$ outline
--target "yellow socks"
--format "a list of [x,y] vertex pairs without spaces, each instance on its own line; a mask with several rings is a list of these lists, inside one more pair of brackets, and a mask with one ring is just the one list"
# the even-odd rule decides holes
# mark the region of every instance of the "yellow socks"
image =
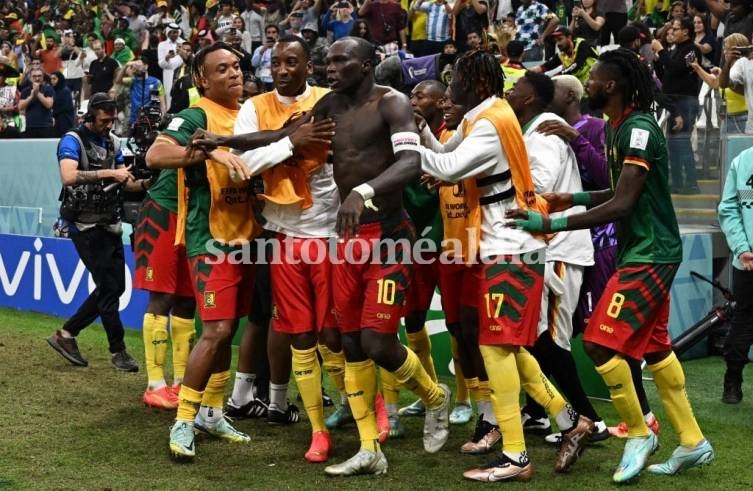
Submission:
[[491,399],[495,415],[503,437],[503,450],[506,454],[515,455],[526,451],[525,443],[519,403],[520,390],[521,386],[515,356],[510,347],[481,345],[480,349],[489,379],[489,386],[491,390]]
[[149,389],[155,389],[163,387],[165,383],[164,368],[167,349],[167,329],[168,317],[147,313],[143,317],[143,326],[142,330],[145,355],[145,359]]
[[421,330],[415,333],[406,333],[408,346],[416,355],[419,359],[424,369],[428,374],[431,379],[435,382],[437,381],[437,377],[432,356],[431,347],[431,342],[425,325]]
[[[464,381],[464,385],[467,387],[471,397],[474,401],[478,402],[480,399],[480,380],[476,377],[471,378],[466,378]],[[487,395],[488,397],[488,381],[484,383],[486,384]]]
[[195,334],[195,328],[194,319],[190,319],[172,316],[170,318],[170,329],[172,345],[173,361],[174,384],[181,383],[183,379],[189,356],[193,345]]
[[397,413],[397,409],[399,402],[399,396],[400,384],[392,373],[385,369],[380,367],[379,372],[382,384],[382,392],[385,405],[388,415],[394,415]]
[[601,375],[609,390],[612,402],[619,415],[628,426],[628,437],[643,437],[648,436],[650,431],[646,425],[632,379],[629,365],[621,356],[617,355],[602,365],[596,367],[597,372]]
[[454,371],[455,375],[455,387],[456,401],[462,402],[466,402],[470,401],[469,390],[466,385],[465,378],[459,359],[460,357],[456,339],[454,336],[450,336]]
[[230,378],[230,371],[225,371],[211,374],[204,392],[200,405],[213,408],[222,408],[224,404],[224,394],[226,385]]
[[346,362],[345,367],[344,381],[350,407],[353,417],[356,422],[361,442],[361,448],[367,449],[371,451],[378,451],[380,447],[378,441],[379,432],[377,426],[374,410],[374,402],[377,389],[376,367],[372,359],[360,362]]
[[434,409],[441,405],[444,401],[445,394],[431,378],[421,364],[417,356],[410,348],[406,348],[407,355],[405,363],[392,373],[399,383],[419,396],[423,401],[427,409]]
[[184,385],[182,385],[179,394],[179,404],[177,410],[176,421],[187,422],[193,423],[203,398],[203,392],[195,390]]
[[292,356],[292,368],[298,389],[302,399],[304,407],[310,420],[313,432],[322,431],[327,431],[324,422],[321,380],[321,370],[316,351],[316,346],[306,350],[297,350],[291,346]]
[[[524,348],[519,348],[515,356],[516,363],[521,383],[522,389],[547,411],[549,415],[556,417],[566,408],[567,404],[564,399],[542,372],[537,360]],[[568,429],[571,425],[563,429]]]
[[680,439],[680,444],[687,447],[694,447],[704,439],[693,413],[685,389],[685,377],[680,363],[673,351],[668,357],[658,363],[648,366],[653,375],[656,386],[660,394],[665,411]]
[[322,366],[341,395],[345,393],[344,373],[345,371],[345,360],[343,352],[333,352],[324,344],[318,344],[317,346],[323,361]]

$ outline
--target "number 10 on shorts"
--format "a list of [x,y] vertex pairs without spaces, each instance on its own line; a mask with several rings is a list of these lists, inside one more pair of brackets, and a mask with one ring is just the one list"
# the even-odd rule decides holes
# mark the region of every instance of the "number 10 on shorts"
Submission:
[[395,301],[396,291],[397,288],[395,280],[381,278],[377,280],[378,289],[377,294],[377,303],[388,305],[393,305]]

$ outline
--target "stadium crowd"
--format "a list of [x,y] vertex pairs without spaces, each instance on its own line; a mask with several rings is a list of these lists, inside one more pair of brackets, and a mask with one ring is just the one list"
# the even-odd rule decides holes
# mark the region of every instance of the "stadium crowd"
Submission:
[[[680,444],[667,461],[647,468],[665,476],[712,462],[715,453],[695,421],[667,332],[670,287],[683,254],[670,193],[699,193],[691,138],[702,84],[722,90],[728,131],[751,132],[753,2],[584,0],[579,1],[391,0],[201,1],[87,2],[7,1],[0,10],[0,107],[3,137],[69,137],[71,129],[127,136],[144,106],[174,115],[146,154],[147,165],[162,172],[151,183],[136,226],[136,286],[151,292],[143,328],[148,383],[143,403],[177,412],[168,445],[177,458],[195,458],[195,431],[240,444],[251,440],[226,418],[265,418],[272,424],[297,424],[300,410],[286,396],[292,372],[312,430],[308,462],[328,462],[333,448],[332,431],[355,419],[362,448],[354,457],[324,469],[330,476],[388,472],[384,441],[404,435],[400,417],[425,414],[424,450],[434,453],[446,443],[450,424],[466,424],[477,413],[476,429],[460,452],[486,455],[502,445],[501,457],[463,475],[477,481],[529,480],[534,472],[525,448],[524,431],[544,431],[558,448],[555,471],[570,471],[587,441],[625,437],[625,452],[612,478],[620,483],[637,477],[657,447],[659,426],[641,384],[641,361],[647,363]],[[303,262],[337,235],[336,258],[353,253],[352,238],[430,243],[434,264]],[[569,341],[579,332],[624,421],[610,427],[592,407],[578,379]],[[438,287],[455,360],[455,391],[437,380],[425,317]],[[259,236],[282,249],[282,261],[228,261]],[[87,365],[75,342],[78,327],[55,332],[49,344],[73,364]],[[70,170],[65,185],[92,185],[103,177],[77,166],[80,153],[57,154]],[[224,400],[238,319],[247,316],[231,398]],[[743,363],[737,358],[725,381],[724,402],[740,402]],[[749,274],[753,261],[737,240],[736,267]],[[322,390],[323,371],[331,378],[340,395],[333,402]],[[173,346],[173,380],[163,373],[169,338]],[[417,394],[413,405],[397,408],[401,387]],[[406,319],[407,347],[395,338],[400,318]],[[512,258],[545,252],[545,260],[514,262]],[[193,340],[193,315],[202,320],[202,336]],[[137,368],[131,358],[112,363],[130,372]],[[100,223],[71,223],[83,235]],[[517,400],[522,389],[529,399],[521,413]],[[459,250],[444,248],[452,239],[463,245]],[[325,402],[338,407],[325,419]],[[665,112],[667,135],[657,124]],[[126,356],[120,337],[115,350]]]

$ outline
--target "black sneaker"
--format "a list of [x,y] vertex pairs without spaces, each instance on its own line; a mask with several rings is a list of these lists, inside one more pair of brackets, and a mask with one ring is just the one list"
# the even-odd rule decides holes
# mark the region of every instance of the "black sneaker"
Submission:
[[229,417],[235,419],[250,419],[267,417],[268,413],[268,403],[260,399],[255,399],[241,406],[237,406],[233,403],[232,398],[227,401],[224,412]]
[[128,354],[126,350],[123,350],[112,354],[111,362],[114,367],[119,370],[127,372],[139,372],[139,367],[135,360]]
[[48,344],[73,365],[84,367],[88,366],[88,361],[83,358],[78,348],[75,338],[64,338],[59,330],[58,330],[46,339]]
[[732,380],[725,379],[724,383],[724,387],[722,399],[722,402],[726,404],[739,404],[742,400],[743,395],[742,393],[741,382]]
[[269,408],[267,414],[268,423],[272,425],[287,425],[297,423],[300,419],[299,408],[293,404],[289,404],[285,411]]

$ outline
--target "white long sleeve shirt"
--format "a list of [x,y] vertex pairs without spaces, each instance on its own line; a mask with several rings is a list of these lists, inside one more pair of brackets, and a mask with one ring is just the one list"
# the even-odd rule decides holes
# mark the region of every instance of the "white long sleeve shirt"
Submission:
[[[487,120],[480,120],[473,127],[468,135],[464,137],[458,130],[453,137],[443,145],[435,139],[428,128],[424,128],[421,137],[425,146],[420,148],[422,159],[422,171],[440,180],[451,182],[457,182],[470,177],[481,178],[509,171],[509,164],[494,126]],[[496,255],[525,253],[546,247],[544,241],[534,237],[527,231],[505,227],[505,210],[519,208],[514,195],[504,200],[481,206],[481,240],[479,249],[482,258]],[[509,190],[512,185],[511,179],[481,188],[482,196],[490,196]],[[496,96],[483,101],[467,113],[463,118],[469,123],[496,101]]]
[[[534,118],[523,135],[529,159],[531,172],[536,192],[541,195],[546,192],[569,193],[581,192],[583,190],[575,154],[569,145],[561,138],[555,135],[546,136],[536,131],[539,125],[545,121],[553,120],[564,122],[562,118],[552,113],[542,113]],[[594,251],[589,229],[558,232],[547,245],[546,261],[562,261],[573,265],[589,266],[594,264]],[[572,215],[586,211],[585,206],[576,206],[564,211],[550,214],[552,218]]]
[[[294,237],[309,238],[334,236],[337,211],[340,203],[338,190],[335,184],[332,165],[325,165],[310,176],[309,183],[313,204],[309,209],[301,209],[299,205],[280,205],[269,201],[265,203],[263,214],[267,222],[266,229]],[[286,137],[269,145],[245,152],[240,156],[255,176],[293,156],[293,146],[289,138]],[[243,134],[259,131],[259,123],[254,104],[251,100],[246,100],[240,109],[235,123],[234,134]],[[310,88],[307,84],[305,91],[297,97],[285,97],[274,91],[279,101],[285,106],[309,96]]]

